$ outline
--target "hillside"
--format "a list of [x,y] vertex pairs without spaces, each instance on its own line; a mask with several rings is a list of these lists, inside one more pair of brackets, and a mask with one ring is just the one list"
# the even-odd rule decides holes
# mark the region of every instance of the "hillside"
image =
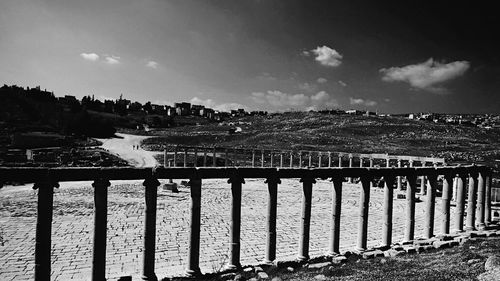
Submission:
[[[264,117],[258,116],[239,118],[217,124],[210,124],[199,126],[187,126],[154,132],[158,137],[145,140],[143,143],[151,149],[163,149],[157,144],[175,144],[245,148],[285,149],[302,150],[322,150],[367,153],[385,153],[403,155],[430,156],[443,157],[448,161],[487,162],[493,164],[495,159],[500,159],[500,129],[486,129],[470,126],[453,125],[411,120],[400,117],[373,117],[342,115],[330,115],[311,112],[292,112]],[[229,133],[230,128],[241,127],[241,132]]]

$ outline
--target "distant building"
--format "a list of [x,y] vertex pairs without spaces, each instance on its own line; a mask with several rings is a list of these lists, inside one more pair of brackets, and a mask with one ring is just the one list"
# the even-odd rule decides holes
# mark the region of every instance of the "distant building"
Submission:
[[202,116],[201,112],[205,107],[202,105],[192,105],[191,108],[191,115],[198,116]]
[[142,111],[143,105],[141,103],[137,102],[134,102],[130,104],[127,107],[127,108],[130,112],[131,111],[137,112]]
[[362,115],[363,113],[363,111],[357,110],[346,110],[345,113],[351,115]]
[[152,104],[151,103],[152,112],[153,114],[162,115],[166,115],[166,114],[165,106],[164,105]]
[[175,103],[174,106],[176,110],[176,114],[180,116],[186,116],[190,115],[191,111],[191,104],[189,103],[183,102],[181,103]]

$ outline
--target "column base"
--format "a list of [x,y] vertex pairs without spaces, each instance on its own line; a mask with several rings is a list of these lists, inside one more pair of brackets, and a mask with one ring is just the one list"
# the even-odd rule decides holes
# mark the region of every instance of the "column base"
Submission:
[[310,259],[310,257],[308,256],[298,255],[300,256],[297,256],[296,260],[300,262],[304,262]]
[[[149,276],[144,276],[144,274],[141,278],[142,280],[149,281],[158,281],[158,279],[156,275],[154,274]],[[131,278],[130,280],[132,280]]]
[[192,277],[201,276],[202,274],[200,269],[198,268],[194,269],[186,269],[186,271],[185,272],[188,277]]
[[479,223],[477,226],[477,230],[481,230],[479,231],[484,230],[486,229],[486,224],[482,223]]
[[467,231],[476,231],[476,228],[471,226],[468,226],[464,229]]
[[225,269],[229,271],[236,271],[240,269],[241,269],[241,264],[229,264],[225,266]]

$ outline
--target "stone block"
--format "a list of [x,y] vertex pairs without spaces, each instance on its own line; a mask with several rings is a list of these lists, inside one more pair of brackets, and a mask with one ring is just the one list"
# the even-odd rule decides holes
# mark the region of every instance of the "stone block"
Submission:
[[335,264],[339,264],[343,263],[347,261],[347,257],[343,256],[335,256],[337,257],[332,257],[332,263]]
[[325,267],[326,267],[332,264],[331,262],[324,262],[320,263],[317,263],[309,264],[308,268],[311,269],[319,269]]
[[174,193],[178,193],[179,191],[178,192],[178,187],[177,183],[167,183],[163,185],[163,190],[170,191]]
[[268,280],[269,278],[268,274],[267,273],[262,271],[263,272],[259,272],[257,273],[258,279],[259,280]]
[[384,256],[384,253],[380,250],[369,250],[371,251],[366,251],[362,253],[362,257],[365,259],[369,259],[377,257]]

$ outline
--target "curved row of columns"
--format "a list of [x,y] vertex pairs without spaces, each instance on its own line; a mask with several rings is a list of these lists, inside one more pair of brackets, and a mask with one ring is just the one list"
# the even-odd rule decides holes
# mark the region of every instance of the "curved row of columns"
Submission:
[[[265,167],[266,157],[266,151],[269,156],[268,162],[271,167],[285,167],[285,162],[288,158],[288,165],[290,168],[294,167],[294,154],[297,154],[299,168],[312,167],[314,163],[318,167],[333,167],[334,154],[338,159],[338,167],[346,167],[343,163],[345,159],[348,159],[348,167],[353,167],[354,159],[359,159],[360,167],[362,167],[365,160],[369,160],[369,167],[373,167],[375,160],[385,161],[388,168],[391,160],[396,160],[398,164],[397,166],[401,167],[401,161],[407,161],[412,168],[414,162],[419,162],[424,166],[428,163],[432,163],[433,165],[444,164],[444,159],[440,158],[417,157],[407,156],[398,156],[379,154],[363,154],[361,155],[336,152],[308,151],[282,151],[258,150],[255,149],[247,151],[252,154],[246,155],[250,162],[250,167],[257,167],[259,164],[256,159],[260,156],[260,167]],[[179,167],[177,162],[179,156],[183,156],[181,166],[185,168],[189,166],[188,156],[192,154],[195,159],[192,166],[197,167],[197,166],[206,167],[210,166],[217,167],[216,158],[222,159],[226,167],[231,166],[238,166],[238,155],[237,151],[246,150],[242,149],[215,148],[181,147],[175,146],[171,162],[169,162],[168,151],[164,149],[164,166]],[[323,157],[329,161],[323,166]],[[208,157],[213,158],[209,166]],[[313,154],[316,154],[317,163],[313,158]],[[200,149],[204,151],[199,153]],[[199,161],[204,163],[198,164]]]
[[[491,220],[491,208],[489,197],[491,186],[491,174],[484,172],[467,174],[446,174],[439,177],[437,174],[428,174],[425,232],[425,238],[434,237],[435,196],[439,178],[443,179],[441,233],[450,234],[450,204],[453,181],[457,176],[457,202],[454,220],[457,232],[463,231],[465,201],[467,200],[466,230],[484,229]],[[53,205],[53,190],[59,185],[48,178],[35,184],[34,188],[38,189],[38,208],[35,259],[35,280],[50,280],[51,229]],[[110,182],[103,178],[99,178],[91,185],[95,188],[94,197],[94,228],[92,270],[92,281],[105,280],[106,258],[107,194]],[[157,188],[161,183],[152,175],[144,180],[146,209],[145,216],[143,266],[143,280],[158,280],[155,273],[155,251]],[[187,274],[194,276],[201,274],[199,266],[201,213],[201,200],[202,178],[194,173],[190,179],[191,192],[189,244]],[[229,269],[241,268],[240,259],[241,196],[244,178],[235,173],[228,181],[231,185],[231,216]],[[317,181],[312,177],[304,177],[299,180],[302,184],[302,211],[297,260],[304,261],[309,259],[310,228],[313,184]],[[281,181],[278,176],[267,177],[268,192],[267,233],[265,261],[269,263],[276,259],[276,224],[278,187]],[[336,176],[332,178],[332,208],[329,253],[333,255],[340,253],[340,223],[343,181],[343,177]],[[368,222],[371,175],[361,175],[361,181],[357,249],[361,251],[367,249]],[[389,247],[392,243],[392,228],[393,194],[397,179],[395,175],[388,175],[383,177],[385,182],[384,192],[382,238],[382,246]],[[414,241],[415,219],[415,201],[416,175],[407,175],[408,186],[406,196],[407,208],[404,241]],[[464,185],[468,179],[468,190]]]

